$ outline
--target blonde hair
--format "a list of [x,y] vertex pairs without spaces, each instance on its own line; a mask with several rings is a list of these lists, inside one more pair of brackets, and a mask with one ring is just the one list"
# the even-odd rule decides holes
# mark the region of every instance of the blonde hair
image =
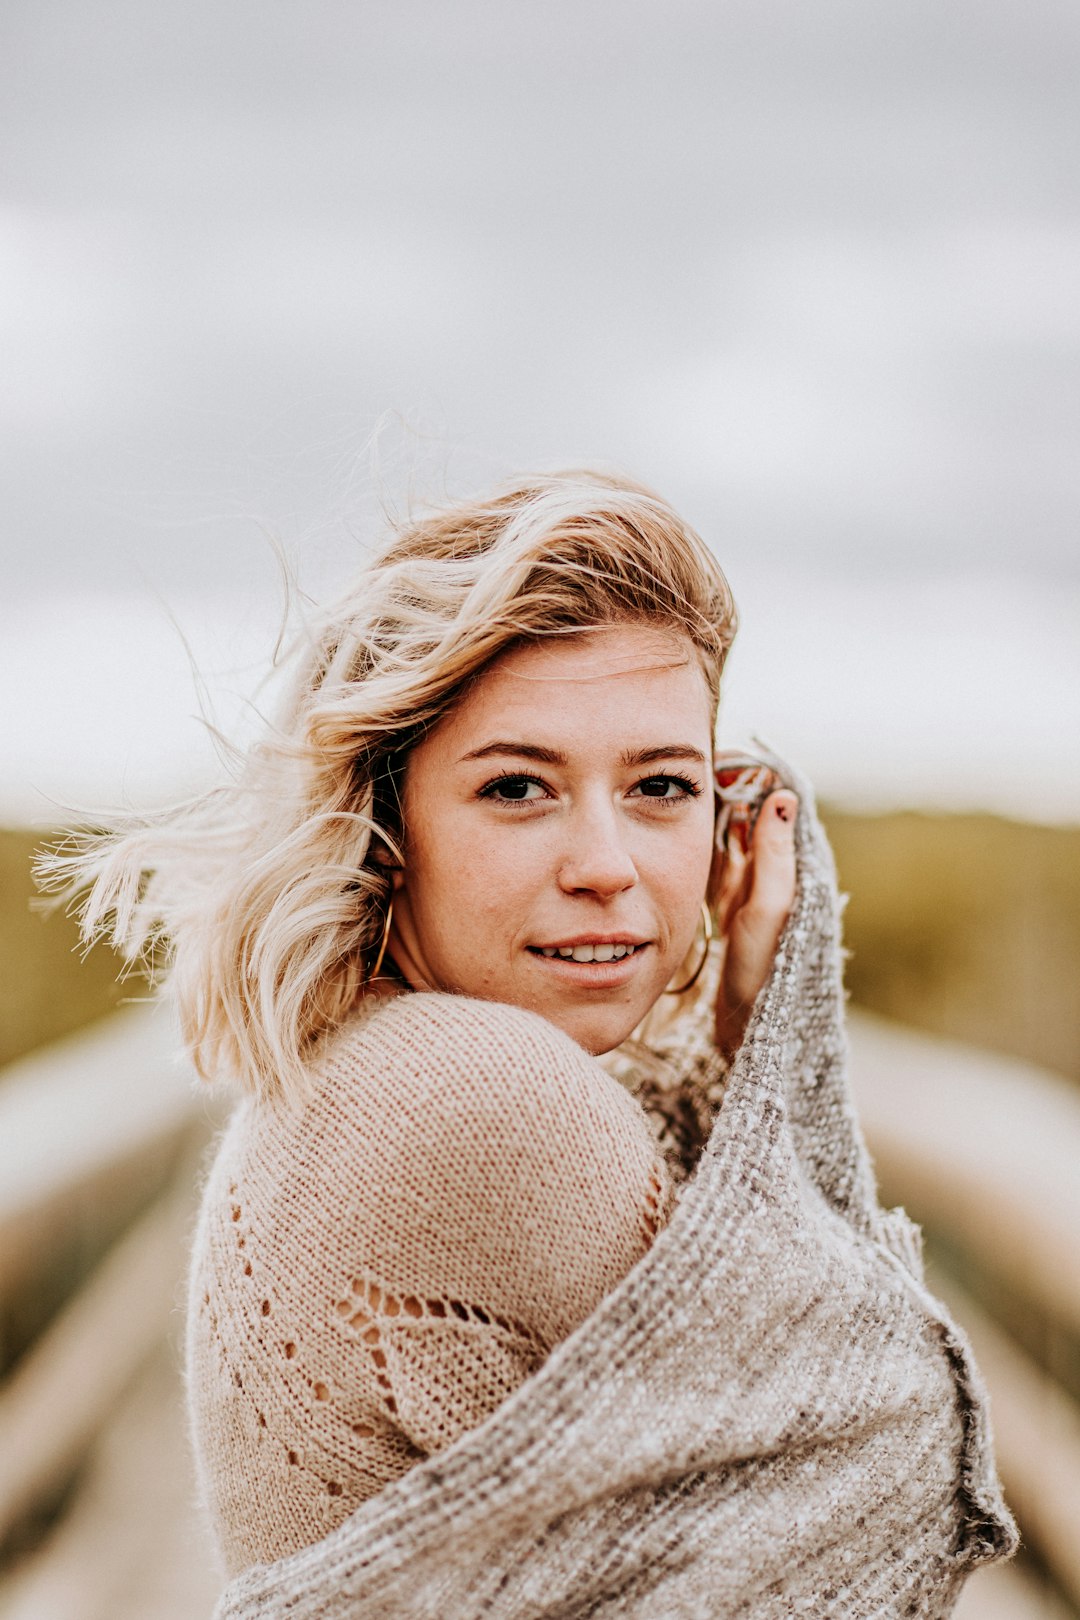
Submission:
[[299,670],[281,721],[242,757],[235,780],[186,805],[99,836],[81,836],[39,859],[40,881],[70,897],[88,890],[78,907],[84,940],[108,937],[130,962],[141,961],[170,983],[195,1065],[203,1078],[228,1073],[261,1096],[299,1093],[316,1046],[354,1009],[379,948],[389,891],[387,853],[396,858],[401,835],[397,789],[410,747],[451,709],[468,683],[514,644],[616,622],[644,621],[680,630],[696,648],[715,707],[737,617],[727,579],[702,541],[661,498],[628,480],[587,470],[517,480],[488,498],[445,506],[401,527],[346,592],[302,638]]

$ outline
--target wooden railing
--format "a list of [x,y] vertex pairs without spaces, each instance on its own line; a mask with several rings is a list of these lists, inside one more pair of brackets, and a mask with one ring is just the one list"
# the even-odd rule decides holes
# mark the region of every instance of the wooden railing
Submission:
[[[201,1098],[186,1067],[172,1058],[177,1038],[164,1012],[137,1006],[13,1066],[0,1077],[0,1304],[10,1322],[30,1310],[31,1338],[0,1383],[0,1536],[16,1547],[0,1575],[0,1620],[206,1620],[219,1581],[198,1519],[180,1409],[178,1333],[182,1309],[183,1255],[191,1223],[200,1159],[219,1116]],[[856,1014],[852,1018],[853,1067],[864,1125],[887,1194],[1073,1336],[1080,1327],[1080,1092],[1045,1073]],[[1053,1577],[1057,1600],[1015,1572],[990,1570],[969,1582],[959,1613],[971,1620],[1023,1620],[1080,1613],[1080,1413],[1073,1398],[948,1277],[938,1272],[933,1279],[970,1333],[991,1390],[999,1460],[1023,1533]],[[46,1299],[56,1271],[86,1274],[62,1304],[34,1327],[34,1300]]]
[[[1076,1344],[1080,1333],[1080,1088],[1030,1065],[936,1039],[857,1012],[850,1019],[852,1067],[860,1113],[886,1199],[902,1202],[919,1222],[947,1238],[951,1255],[968,1258],[973,1276],[992,1276],[998,1289]],[[1080,1613],[1080,1406],[965,1291],[961,1279],[937,1269],[930,1280],[969,1333],[990,1391],[999,1465],[1025,1541],[1050,1572],[1062,1599],[1057,1606],[1029,1591],[1016,1615]],[[975,1599],[985,1575],[969,1585],[974,1620],[983,1613]]]
[[[191,1224],[199,1160],[213,1129],[214,1115],[198,1097],[189,1068],[172,1057],[179,1045],[164,1010],[138,1006],[8,1067],[0,1077],[0,1304],[6,1329],[5,1374],[0,1390],[0,1542],[8,1547],[0,1575],[0,1616],[13,1620],[205,1620],[219,1583],[197,1514],[180,1410],[178,1341],[184,1254]],[[77,1276],[66,1300],[49,1312],[59,1292]]]

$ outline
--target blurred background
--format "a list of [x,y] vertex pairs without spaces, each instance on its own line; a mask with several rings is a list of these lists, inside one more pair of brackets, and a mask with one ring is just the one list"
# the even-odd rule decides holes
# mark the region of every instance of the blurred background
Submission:
[[846,891],[856,1080],[884,1191],[926,1223],[934,1282],[970,1327],[992,1388],[1002,1468],[1026,1541],[1018,1566],[971,1582],[965,1615],[1080,1615],[1080,653],[1080,133],[1080,12],[1070,0],[867,6],[864,0],[575,0],[516,6],[485,0],[279,0],[153,9],[132,0],[8,0],[0,19],[0,1059],[0,1617],[203,1620],[218,1590],[185,1449],[177,1372],[183,1254],[199,1162],[224,1105],[194,1094],[166,1014],[146,1007],[103,948],[81,964],[67,920],[30,912],[29,852],[49,828],[190,792],[218,768],[201,713],[242,737],[255,726],[283,607],[282,566],[316,599],[353,571],[385,519],[418,499],[462,495],[518,470],[598,462],[652,483],[703,533],[728,571],[743,617],[720,724],[725,742],[759,735],[808,771],[820,791]]

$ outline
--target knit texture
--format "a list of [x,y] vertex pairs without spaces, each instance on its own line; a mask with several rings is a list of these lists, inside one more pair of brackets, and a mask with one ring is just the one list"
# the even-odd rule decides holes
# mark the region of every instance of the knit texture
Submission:
[[193,1259],[188,1356],[193,1427],[205,1492],[232,1572],[217,1616],[337,1620],[618,1617],[947,1616],[971,1567],[1014,1551],[1016,1536],[995,1476],[984,1396],[964,1337],[922,1283],[916,1235],[901,1212],[881,1211],[847,1087],[836,875],[807,787],[784,771],[800,793],[796,905],[726,1085],[700,1050],[687,1055],[686,1077],[723,1098],[703,1152],[678,1199],[642,1106],[562,1034],[522,1010],[440,996],[404,996],[358,1018],[327,1053],[301,1110],[243,1105],[225,1137],[206,1191]]
[[442,995],[405,995],[372,1009],[341,1033],[320,1065],[304,1109],[245,1104],[234,1115],[205,1192],[194,1270],[188,1358],[191,1405],[207,1497],[229,1571],[309,1545],[392,1479],[482,1421],[587,1317],[649,1247],[670,1206],[670,1180],[644,1115],[624,1089],[553,1025],[519,1009]]

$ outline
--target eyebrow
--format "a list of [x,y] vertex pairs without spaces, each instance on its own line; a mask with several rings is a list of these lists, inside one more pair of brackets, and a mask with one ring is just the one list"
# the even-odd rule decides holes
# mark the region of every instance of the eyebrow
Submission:
[[[508,740],[495,740],[462,756],[463,761],[480,760],[496,756],[511,756],[559,766],[567,764],[567,756],[560,751],[537,745]],[[707,758],[700,749],[684,743],[673,743],[666,745],[635,750],[624,750],[620,762],[627,767],[667,760],[684,760],[704,766]]]

